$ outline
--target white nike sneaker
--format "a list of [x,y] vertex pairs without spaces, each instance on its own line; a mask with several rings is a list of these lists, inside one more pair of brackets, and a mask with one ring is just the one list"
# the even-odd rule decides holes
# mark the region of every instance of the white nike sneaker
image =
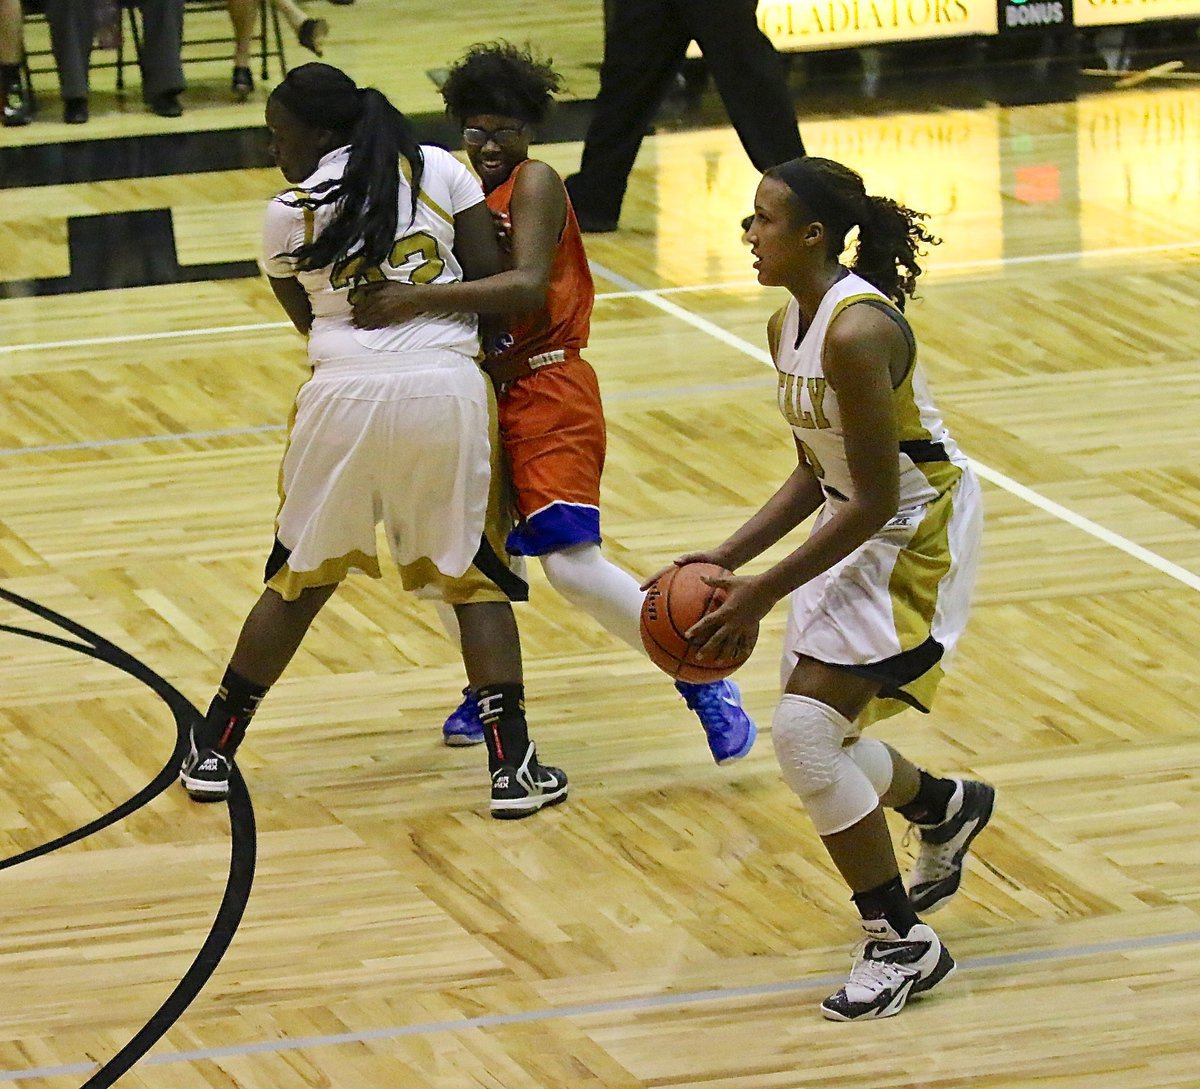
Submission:
[[911,871],[908,891],[911,905],[918,914],[932,913],[945,906],[958,890],[961,882],[964,859],[973,840],[989,821],[994,808],[995,790],[989,784],[971,780],[955,780],[955,790],[947,807],[947,817],[936,825],[913,824],[920,836],[920,851]]
[[903,938],[883,920],[862,920],[866,938],[857,956],[846,984],[822,1003],[821,1010],[826,1019],[840,1021],[874,1019],[892,1016],[901,1011],[909,998],[927,991],[946,978],[955,970],[955,962],[933,930],[925,924],[915,924]]

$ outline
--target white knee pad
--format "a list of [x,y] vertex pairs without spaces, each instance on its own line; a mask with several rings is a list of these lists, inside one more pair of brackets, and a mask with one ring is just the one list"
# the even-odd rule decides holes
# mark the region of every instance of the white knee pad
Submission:
[[819,835],[828,836],[847,829],[871,813],[879,805],[879,796],[870,780],[843,748],[843,741],[854,729],[847,719],[828,705],[804,696],[785,694],[778,705],[773,722],[773,743],[785,782],[801,798]]
[[860,737],[853,743],[846,747],[846,751],[871,782],[878,796],[882,798],[890,787],[893,776],[893,765],[891,752],[885,744],[874,739]]

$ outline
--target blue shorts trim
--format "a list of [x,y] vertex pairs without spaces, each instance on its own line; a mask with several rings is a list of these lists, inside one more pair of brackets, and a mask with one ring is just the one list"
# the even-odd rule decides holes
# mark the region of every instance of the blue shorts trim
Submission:
[[599,544],[601,540],[599,524],[599,508],[590,505],[561,502],[554,502],[521,521],[507,537],[507,550],[511,555],[538,556],[580,544]]

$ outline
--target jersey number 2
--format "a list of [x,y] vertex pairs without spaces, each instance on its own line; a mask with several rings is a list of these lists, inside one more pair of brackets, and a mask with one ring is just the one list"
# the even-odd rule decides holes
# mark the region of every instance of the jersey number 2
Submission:
[[[421,258],[408,273],[407,282],[415,284],[426,284],[434,281],[442,273],[446,262],[441,258],[437,240],[427,232],[419,231],[396,240],[388,256],[387,262],[393,269],[400,269],[414,259]],[[381,282],[387,279],[382,269],[377,266],[364,268],[360,259],[351,259],[330,281],[335,290],[354,285],[350,297],[351,304],[355,301],[355,292],[367,284]]]

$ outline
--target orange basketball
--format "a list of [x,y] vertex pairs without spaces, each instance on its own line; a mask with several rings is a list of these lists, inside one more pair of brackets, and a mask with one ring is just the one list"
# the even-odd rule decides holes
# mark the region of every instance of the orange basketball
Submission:
[[727,677],[748,659],[753,649],[753,642],[736,658],[697,659],[697,648],[688,643],[685,634],[694,623],[723,603],[727,592],[702,581],[704,577],[727,576],[730,572],[714,564],[691,563],[670,569],[652,583],[643,601],[640,628],[642,641],[651,660],[661,669],[675,679],[693,683],[717,681]]

